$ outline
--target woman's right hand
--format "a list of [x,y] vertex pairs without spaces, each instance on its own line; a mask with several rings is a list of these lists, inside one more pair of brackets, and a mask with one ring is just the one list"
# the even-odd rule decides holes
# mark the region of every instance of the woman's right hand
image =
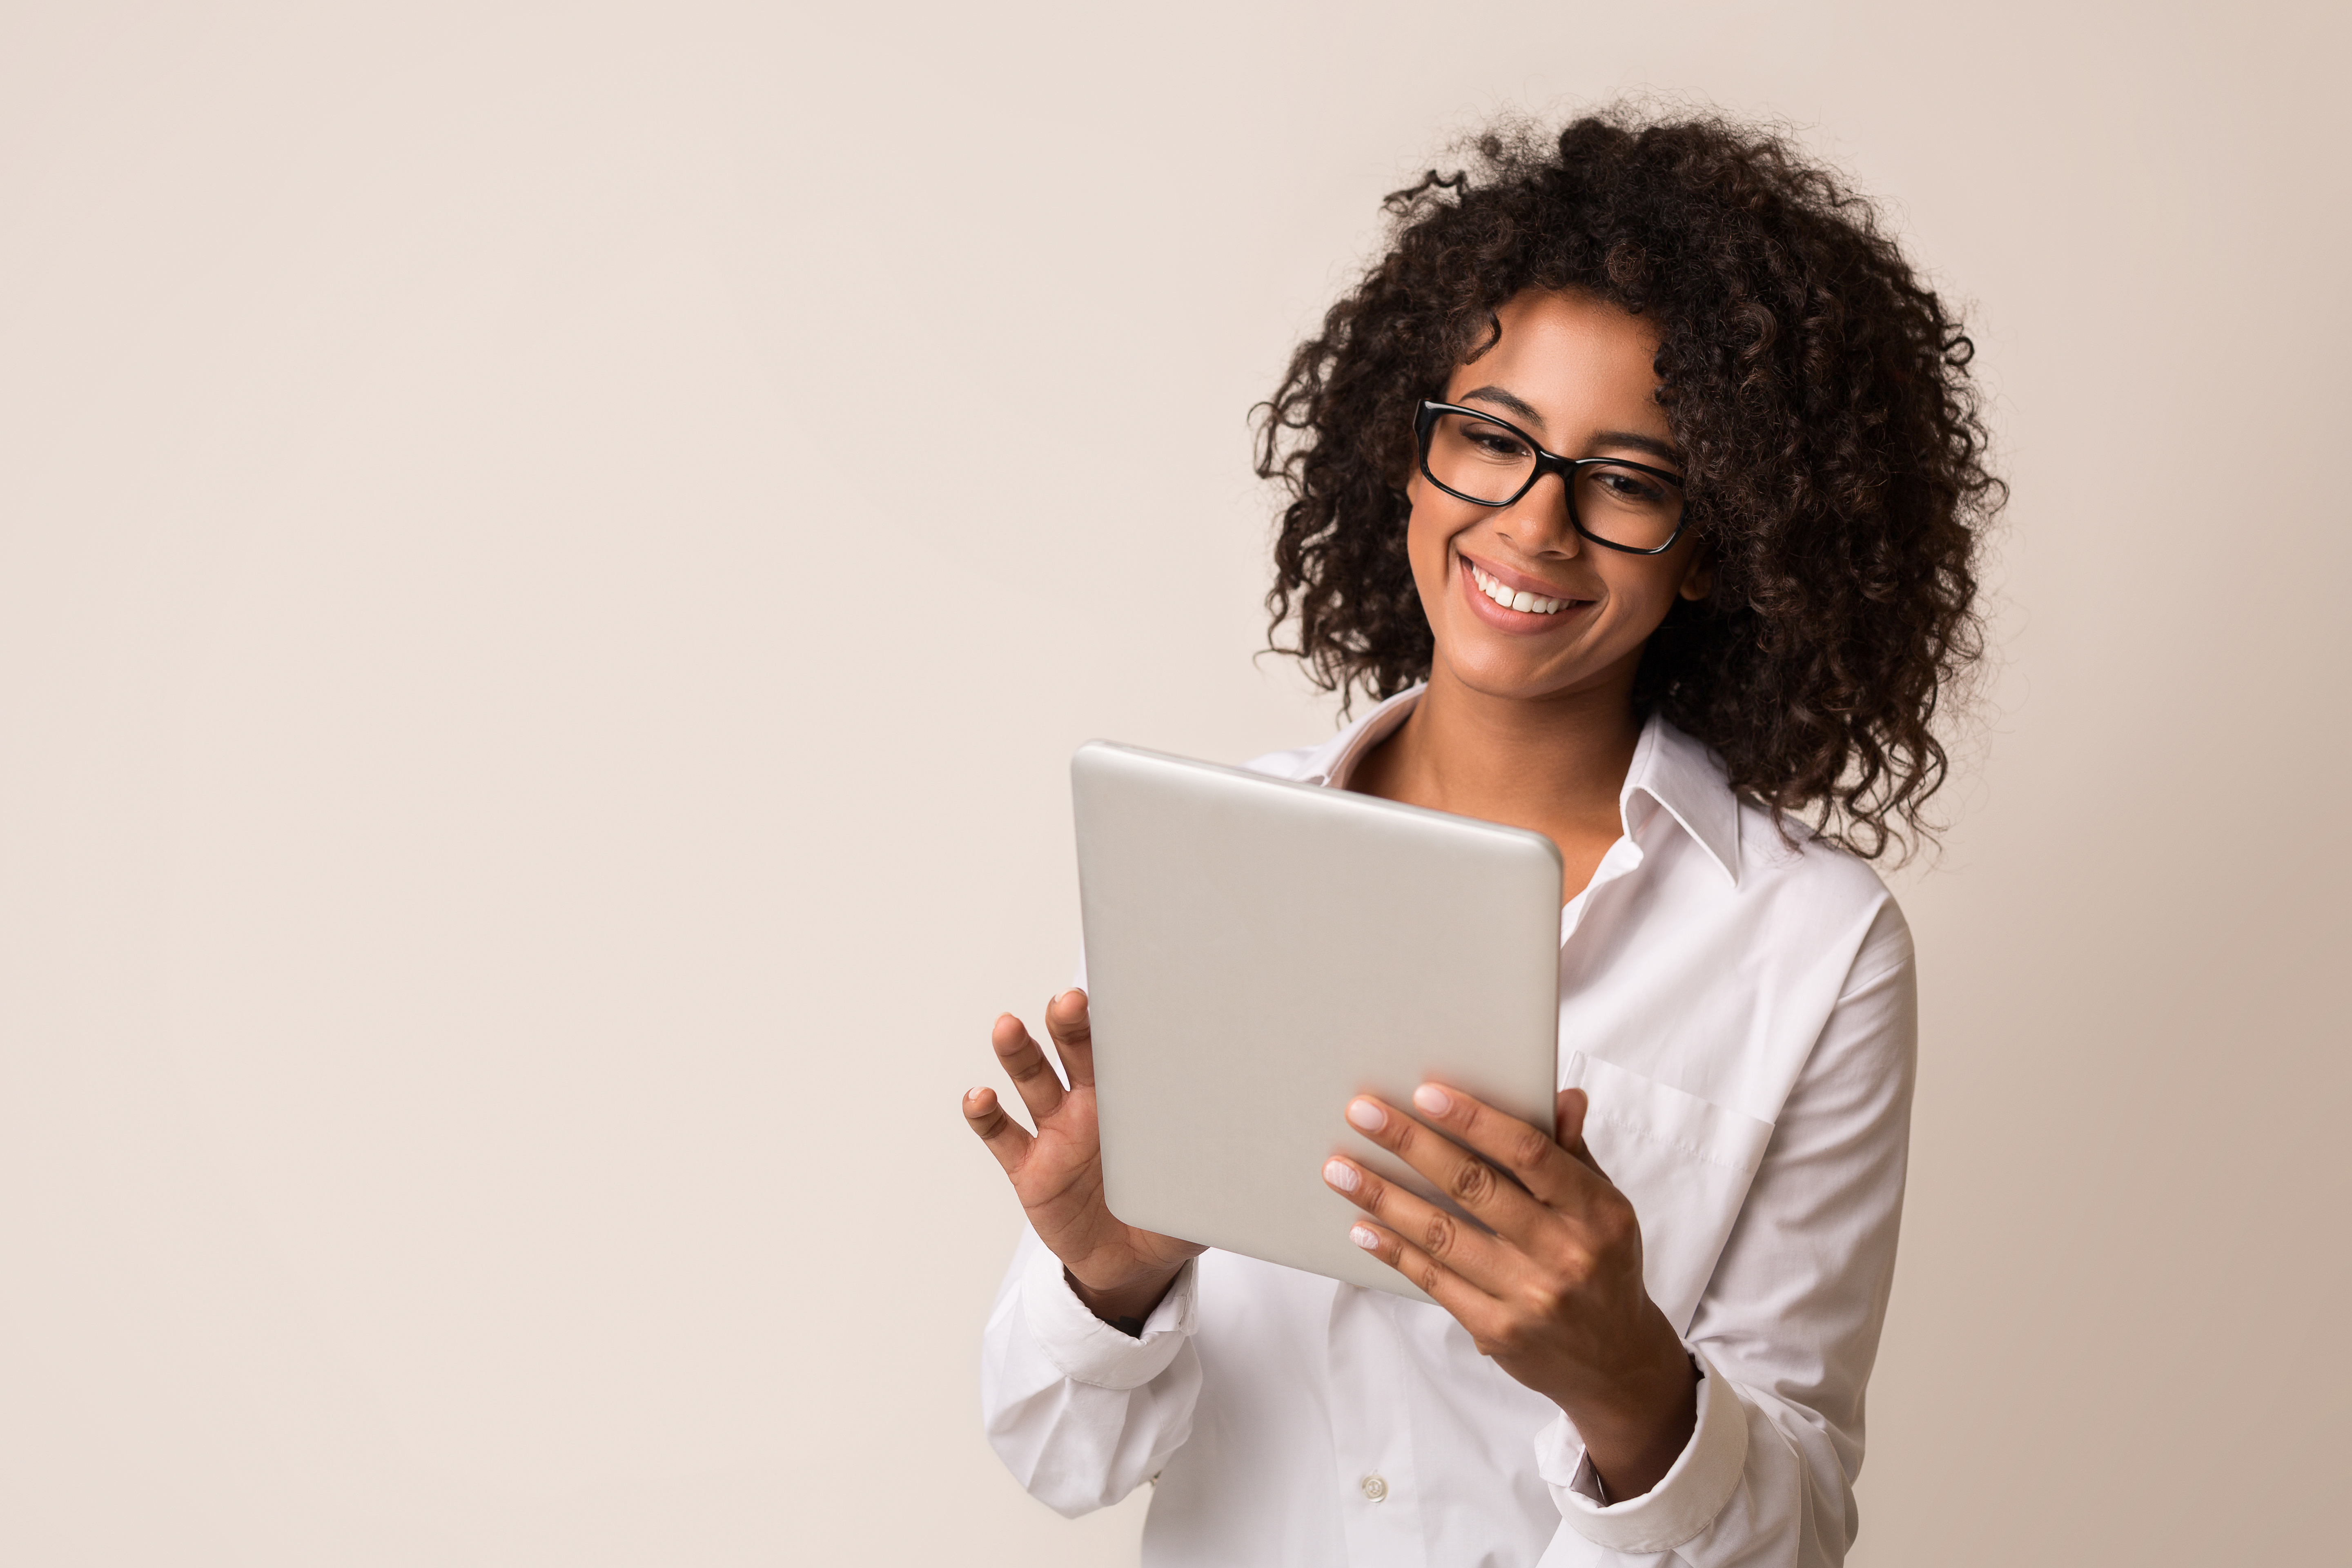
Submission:
[[1103,1321],[1136,1334],[1184,1262],[1205,1247],[1128,1226],[1110,1214],[1104,1198],[1087,997],[1074,988],[1048,1003],[1045,1023],[1069,1081],[1066,1089],[1021,1020],[1008,1014],[998,1017],[991,1034],[994,1052],[1013,1082],[1036,1127],[1034,1135],[1009,1115],[990,1088],[972,1089],[962,1098],[964,1118],[1003,1165],[1037,1237],[1062,1262],[1081,1300]]

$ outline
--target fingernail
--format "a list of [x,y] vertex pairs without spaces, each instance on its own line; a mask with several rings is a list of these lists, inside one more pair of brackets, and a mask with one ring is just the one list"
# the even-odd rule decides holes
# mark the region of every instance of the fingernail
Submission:
[[1342,1192],[1352,1193],[1359,1189],[1360,1177],[1354,1168],[1343,1161],[1335,1158],[1328,1162],[1323,1170],[1323,1175],[1328,1184]]
[[1379,1244],[1379,1238],[1376,1233],[1360,1225],[1351,1228],[1350,1238],[1360,1247],[1370,1250],[1376,1249]]
[[1358,1099],[1351,1101],[1347,1110],[1347,1118],[1353,1125],[1366,1131],[1377,1131],[1384,1125],[1386,1118],[1381,1108],[1369,1100]]
[[1445,1091],[1434,1084],[1423,1084],[1414,1090],[1412,1098],[1416,1106],[1429,1115],[1444,1116],[1453,1109],[1453,1100]]

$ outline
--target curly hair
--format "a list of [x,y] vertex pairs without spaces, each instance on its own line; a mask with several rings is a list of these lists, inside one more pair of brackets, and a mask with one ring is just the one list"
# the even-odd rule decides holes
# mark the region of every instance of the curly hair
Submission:
[[1272,649],[1298,658],[1323,689],[1385,698],[1428,676],[1434,647],[1407,561],[1404,483],[1413,460],[1414,405],[1500,339],[1497,307],[1528,289],[1585,291],[1655,323],[1660,403],[1686,460],[1686,519],[1714,552],[1715,586],[1705,601],[1678,603],[1643,651],[1633,699],[1713,748],[1740,795],[1866,858],[1934,835],[1921,810],[1949,772],[1933,725],[1938,706],[1982,652],[1982,627],[1974,607],[1978,542],[2007,494],[1987,466],[1987,437],[1960,323],[1906,261],[1867,203],[1777,135],[1706,116],[1645,123],[1622,109],[1576,120],[1554,137],[1507,126],[1476,139],[1471,170],[1427,176],[1388,198],[1390,248],[1293,354],[1277,393],[1259,411],[1256,471],[1287,493],[1276,541],[1276,582],[1267,596]]

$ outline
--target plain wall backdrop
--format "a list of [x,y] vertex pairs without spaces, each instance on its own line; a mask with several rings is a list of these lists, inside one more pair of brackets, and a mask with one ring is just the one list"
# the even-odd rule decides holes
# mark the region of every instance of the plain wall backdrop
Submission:
[[1034,1011],[1070,972],[1076,926],[1065,761],[1094,734],[1226,760],[1328,734],[1334,708],[1261,646],[1270,501],[1247,473],[1247,409],[1381,237],[1379,200],[1500,109],[1553,117],[1638,89],[1782,120],[1869,192],[1971,322],[2014,501],[1989,564],[1999,658],[1964,743],[1945,854],[1894,876],[1923,951],[1924,1056],[1904,1254],[1872,1405],[1858,1564],[2305,1563],[2341,1551],[2346,1049],[2344,691],[2347,12],[2341,5],[125,5],[0,3],[0,1560],[17,1566],[1130,1563],[1145,1500],[1070,1524],[1020,1494],[978,1430],[975,1342],[1019,1214],[957,1111],[998,1008]]

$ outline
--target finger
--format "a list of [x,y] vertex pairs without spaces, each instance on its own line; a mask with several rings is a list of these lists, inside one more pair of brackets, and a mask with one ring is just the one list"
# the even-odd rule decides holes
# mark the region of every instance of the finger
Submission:
[[1556,1141],[1567,1153],[1607,1181],[1607,1176],[1582,1135],[1590,1107],[1589,1094],[1579,1087],[1558,1091],[1555,1110]]
[[1325,1183],[1402,1238],[1408,1237],[1422,1254],[1486,1291],[1500,1294],[1525,1258],[1507,1243],[1484,1232],[1425,1199],[1382,1178],[1350,1159],[1335,1155],[1326,1163],[1323,1173]]
[[1032,1135],[1003,1110],[992,1089],[983,1087],[966,1091],[961,1105],[966,1121],[1009,1174],[1014,1171],[1033,1142]]
[[1072,1087],[1091,1087],[1095,1081],[1089,999],[1084,990],[1073,988],[1055,998],[1047,1006],[1046,1025]]
[[1581,1215],[1612,1189],[1592,1163],[1579,1161],[1544,1131],[1487,1105],[1462,1091],[1426,1082],[1414,1090],[1413,1108],[1432,1123],[1500,1164],[1550,1210]]
[[1350,1239],[1422,1289],[1465,1327],[1478,1342],[1486,1343],[1493,1337],[1487,1331],[1500,1302],[1402,1237],[1400,1234],[1373,1221],[1360,1219],[1351,1227]]
[[1552,1217],[1539,1200],[1502,1174],[1496,1165],[1420,1124],[1413,1118],[1371,1096],[1360,1096],[1349,1103],[1347,1120],[1370,1140],[1394,1153],[1432,1182],[1446,1196],[1487,1226],[1523,1244],[1529,1244]]
[[1040,1047],[1019,1019],[1008,1014],[1000,1016],[992,1029],[992,1045],[1000,1062],[1012,1079],[1034,1121],[1042,1123],[1059,1105],[1066,1093]]

